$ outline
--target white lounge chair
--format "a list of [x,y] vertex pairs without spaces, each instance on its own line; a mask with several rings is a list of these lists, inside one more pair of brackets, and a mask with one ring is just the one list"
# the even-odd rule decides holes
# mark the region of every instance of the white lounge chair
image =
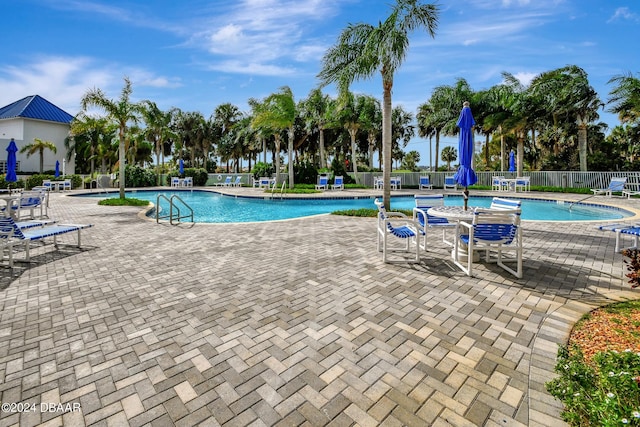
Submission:
[[609,187],[602,189],[590,189],[595,195],[599,195],[603,194],[608,197],[612,197],[612,193],[617,192],[623,193],[627,178],[625,177],[613,177],[610,182]]
[[447,176],[445,177],[444,186],[444,190],[450,189],[457,190],[457,183],[455,180],[454,176]]
[[315,189],[318,190],[328,190],[329,186],[328,181],[328,177],[326,176],[321,175],[318,179],[318,184],[316,184]]
[[29,262],[30,258],[29,248],[32,241],[43,240],[52,236],[54,245],[58,248],[57,237],[65,233],[77,232],[77,247],[81,248],[81,230],[92,227],[92,224],[57,224],[47,225],[43,223],[25,228],[21,228],[11,217],[0,217],[0,238],[5,247],[9,250],[9,265],[13,266],[13,259],[12,255],[13,247],[19,246],[23,246],[25,251],[25,257],[24,261]]
[[426,189],[430,190],[434,188],[433,187],[430,181],[430,180],[429,176],[420,176],[419,181],[419,189],[421,190]]
[[232,177],[230,176],[226,176],[225,180],[221,183],[217,183],[216,185],[227,186],[231,186],[232,184]]
[[[387,212],[382,202],[377,199],[374,202],[378,208],[377,237],[377,247],[378,251],[383,253],[383,261],[386,263],[409,262],[420,262],[419,226],[416,222],[409,218],[404,214],[399,212]],[[411,244],[415,245],[415,256],[411,258],[404,257],[391,260],[389,256],[390,252],[403,251],[401,252],[412,253]],[[404,248],[399,249],[390,243],[395,239],[403,240],[405,243]]]
[[332,184],[331,188],[334,190],[338,189],[340,190],[344,190],[344,181],[343,176],[336,176],[334,179],[334,184]]
[[233,187],[241,187],[242,185],[242,177],[240,176],[236,176],[236,177],[232,184]]
[[455,222],[450,222],[445,218],[432,216],[428,214],[428,210],[432,207],[437,206],[444,206],[444,194],[417,195],[414,196],[416,205],[413,209],[413,219],[419,226],[419,232],[423,237],[420,245],[423,250],[427,250],[427,229],[442,229],[442,241],[448,245],[453,246],[453,242],[447,239],[446,234],[447,230],[453,230],[456,226]]
[[400,176],[390,177],[390,188],[393,190],[398,190],[402,188],[401,182],[401,178]]
[[[486,262],[493,262],[518,278],[522,278],[522,255],[523,251],[522,238],[522,231],[520,225],[520,210],[498,210],[475,208],[473,222],[469,223],[463,221],[458,224],[454,249],[454,263],[460,267],[468,276],[473,276],[473,252],[484,250],[486,254],[485,258]],[[515,256],[512,260],[516,262],[516,270],[504,264],[508,260],[503,257],[503,252],[515,251]],[[467,247],[466,262],[461,262],[459,249],[462,245]],[[491,257],[492,252],[496,252],[495,258]]]

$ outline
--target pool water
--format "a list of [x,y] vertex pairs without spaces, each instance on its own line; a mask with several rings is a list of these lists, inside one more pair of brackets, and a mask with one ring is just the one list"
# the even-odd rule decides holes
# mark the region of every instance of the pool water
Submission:
[[[156,205],[158,193],[170,198],[175,193],[194,210],[194,222],[209,223],[247,222],[289,219],[329,213],[339,210],[367,208],[375,208],[372,198],[348,199],[291,199],[287,200],[223,196],[217,193],[196,190],[192,191],[138,191],[126,192],[126,197],[148,200]],[[617,208],[590,204],[575,204],[570,208],[570,203],[538,199],[522,199],[522,220],[560,221],[615,220],[633,216],[632,212]],[[391,198],[391,210],[405,209],[410,210],[415,206],[414,197],[403,196]],[[469,206],[489,207],[492,197],[471,196],[468,201]],[[445,205],[463,205],[462,196],[445,196]],[[106,194],[92,194],[85,197],[118,197],[118,193]],[[166,214],[168,210],[168,204],[166,200],[161,199],[160,208]]]

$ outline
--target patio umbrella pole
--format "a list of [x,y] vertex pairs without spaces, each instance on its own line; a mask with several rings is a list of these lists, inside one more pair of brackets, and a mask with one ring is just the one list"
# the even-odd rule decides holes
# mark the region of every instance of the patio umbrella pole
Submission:
[[468,204],[469,192],[467,188],[468,187],[465,187],[463,192],[464,210],[467,211],[468,209]]

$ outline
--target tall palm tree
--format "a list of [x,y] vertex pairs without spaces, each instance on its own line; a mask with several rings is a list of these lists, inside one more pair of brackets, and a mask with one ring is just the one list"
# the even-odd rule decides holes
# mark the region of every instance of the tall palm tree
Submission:
[[165,112],[159,109],[155,102],[145,100],[140,103],[143,105],[142,113],[146,126],[146,136],[147,140],[153,143],[156,156],[156,167],[157,185],[161,185],[160,179],[161,175],[161,169],[160,165],[161,157],[161,151],[165,141],[178,136],[170,127],[177,109],[171,109]]
[[422,138],[429,138],[429,171],[433,170],[432,167],[432,139],[436,134],[436,129],[432,122],[434,115],[433,107],[428,102],[422,104],[418,106],[418,110],[416,117],[418,128],[418,135]]
[[442,160],[447,163],[447,171],[450,171],[451,169],[450,165],[457,160],[457,151],[454,147],[450,146],[446,146],[448,147],[444,147],[441,153]]
[[390,182],[392,163],[391,117],[392,111],[392,91],[395,73],[405,59],[409,45],[409,33],[423,26],[431,36],[435,38],[435,31],[437,27],[439,7],[435,4],[423,4],[417,0],[396,0],[390,15],[376,26],[364,23],[347,25],[339,37],[337,43],[326,52],[322,60],[322,68],[318,76],[323,86],[336,82],[342,87],[348,87],[353,81],[371,77],[377,72],[381,73],[383,90],[382,129],[383,160],[384,166],[383,176],[384,184],[383,200],[385,208],[390,209]]
[[531,81],[530,90],[533,96],[543,100],[554,113],[567,117],[567,120],[575,121],[578,127],[578,146],[581,171],[587,171],[587,128],[589,124],[599,118],[597,110],[604,105],[600,100],[596,91],[589,83],[587,73],[579,67],[574,65],[570,65],[551,71],[542,73]]
[[[288,164],[289,188],[294,188],[293,154],[295,133],[294,127],[296,116],[296,106],[291,89],[287,86],[282,86],[279,91],[268,96],[260,105],[259,110],[254,117],[253,125],[259,128],[268,128],[273,130],[276,141],[276,160],[278,157],[281,138],[279,133],[286,130],[288,138]],[[277,161],[277,167],[276,172],[278,172],[279,161]]]
[[350,90],[342,90],[338,98],[335,112],[337,120],[343,125],[344,129],[348,132],[350,139],[350,147],[353,172],[357,174],[357,149],[356,138],[361,126],[360,119],[360,108],[362,105]]
[[81,98],[81,108],[84,111],[93,106],[102,109],[107,113],[107,118],[118,124],[119,150],[119,193],[120,199],[125,199],[125,167],[126,163],[125,146],[127,134],[128,124],[137,122],[142,111],[142,106],[137,103],[132,103],[130,99],[132,91],[132,86],[128,77],[124,77],[125,85],[118,100],[114,100],[107,98],[103,91],[98,88],[91,89]]
[[[362,128],[367,133],[369,168],[374,169],[373,156],[374,151],[377,147],[382,128],[382,112],[380,102],[375,97],[364,95],[360,96],[361,108],[359,120]],[[380,154],[380,160],[382,157]]]
[[325,135],[325,130],[331,126],[331,117],[329,116],[330,104],[334,101],[327,95],[322,93],[321,89],[317,88],[311,90],[307,98],[300,102],[300,113],[303,119],[307,133],[312,133],[317,129],[319,135],[318,148],[319,166],[321,169],[327,167],[326,158],[326,150],[324,137]]
[[[95,165],[96,153],[100,144],[106,139],[111,137],[112,130],[107,119],[103,117],[95,118],[87,115],[81,112],[71,121],[71,136],[75,139],[84,139],[87,141],[88,157],[90,164],[90,173],[92,177],[95,170]],[[73,148],[77,148],[74,143]],[[71,145],[67,148],[72,148]]]
[[39,155],[39,171],[42,175],[43,172],[44,158],[44,150],[47,149],[51,151],[55,154],[57,151],[57,147],[53,142],[49,141],[44,141],[39,138],[34,138],[34,142],[30,144],[25,145],[20,149],[20,153],[27,153],[27,158],[36,153],[40,154]]

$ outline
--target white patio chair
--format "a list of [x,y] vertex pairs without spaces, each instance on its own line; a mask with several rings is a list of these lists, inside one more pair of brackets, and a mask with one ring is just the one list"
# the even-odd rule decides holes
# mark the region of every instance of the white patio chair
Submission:
[[180,181],[179,177],[171,177],[171,187],[179,187],[180,185]]
[[328,178],[327,176],[321,175],[318,179],[318,184],[316,184],[315,189],[318,190],[327,190],[329,189]]
[[445,177],[444,186],[444,190],[450,189],[457,190],[457,183],[455,180],[454,176],[447,176]]
[[444,206],[444,194],[417,195],[414,196],[416,205],[413,209],[413,219],[419,226],[419,231],[422,237],[420,245],[423,250],[427,251],[427,229],[438,229],[442,230],[442,241],[446,244],[450,246],[454,245],[453,241],[448,240],[446,234],[447,230],[453,230],[456,226],[455,222],[450,222],[445,218],[432,216],[428,214],[428,209],[435,206]]
[[[521,211],[517,209],[509,210],[498,210],[475,208],[473,220],[471,224],[463,221],[458,224],[454,249],[454,263],[460,267],[468,276],[473,276],[473,252],[484,250],[486,262],[493,262],[518,278],[522,278],[522,255],[523,251],[522,232],[520,225],[520,217]],[[461,262],[458,250],[460,246],[466,246],[467,250],[466,263]],[[515,252],[515,258],[507,259],[503,257],[503,252]],[[516,261],[516,269],[506,265],[506,261]],[[492,258],[492,253],[495,253],[495,258]]]
[[530,191],[530,177],[526,176],[528,177],[517,177],[514,184],[514,189],[517,193],[518,190],[527,192]]
[[[377,199],[374,202],[378,208],[377,235],[377,250],[383,253],[383,261],[386,263],[394,263],[405,262],[414,263],[420,261],[419,226],[416,222],[409,218],[405,214],[398,212],[387,212],[382,202]],[[390,259],[390,252],[399,252],[412,253],[411,245],[415,245],[415,255],[411,258],[404,256]],[[392,242],[397,240],[404,241],[405,245],[401,248],[394,246]]]
[[595,195],[599,195],[603,194],[608,197],[612,197],[612,193],[617,192],[623,193],[622,192],[624,189],[626,183],[627,177],[613,177],[610,182],[609,187],[602,189],[590,189]]
[[490,206],[490,209],[497,210],[504,210],[521,209],[521,200],[513,199],[509,199],[494,197]]
[[185,177],[182,182],[182,184],[184,187],[191,188],[193,187],[193,177]]
[[505,188],[504,176],[493,176],[492,179],[492,190],[495,191],[503,191]]
[[430,180],[429,176],[420,176],[419,187],[420,190],[425,189],[431,190],[433,187],[430,181]]
[[335,176],[334,180],[334,184],[332,184],[331,188],[334,190],[338,189],[340,190],[344,190],[344,181],[343,176]]

